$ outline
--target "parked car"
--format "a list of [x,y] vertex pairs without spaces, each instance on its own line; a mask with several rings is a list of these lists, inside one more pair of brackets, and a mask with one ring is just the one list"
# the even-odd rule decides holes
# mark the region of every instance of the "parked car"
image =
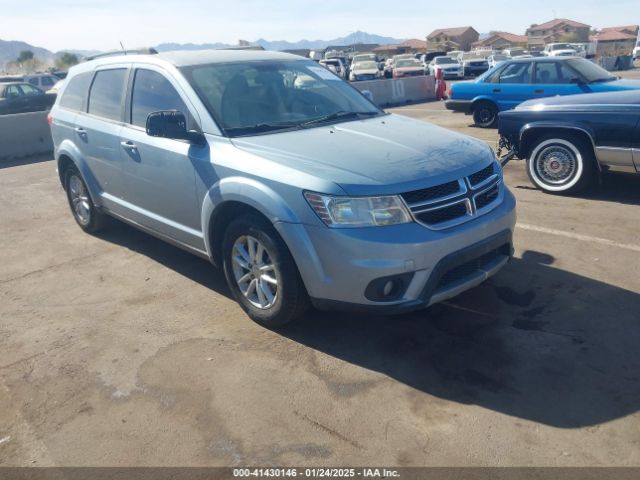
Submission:
[[362,54],[358,54],[353,56],[351,60],[352,65],[360,62],[369,61],[377,62],[378,58],[376,54],[370,53],[364,53]]
[[511,58],[516,59],[514,58],[519,58],[526,55],[529,55],[530,52],[528,50],[520,48],[512,48],[508,49],[503,49],[502,54],[506,55]]
[[393,78],[401,78],[413,76],[425,76],[425,69],[421,62],[417,60],[413,59],[401,59],[394,62],[393,74]]
[[628,91],[565,96],[525,102],[513,110],[500,113],[499,130],[501,137],[501,147],[509,150],[505,156],[507,160],[515,157],[526,160],[527,172],[532,183],[545,192],[563,194],[576,193],[590,186],[600,173],[613,172],[640,174],[640,91]]
[[370,60],[364,60],[357,63],[353,63],[351,68],[350,77],[349,76],[350,81],[373,80],[380,78],[382,76],[382,72],[379,69],[377,62]]
[[0,83],[0,115],[14,114],[41,111],[50,109],[56,99],[55,95],[48,95],[36,87],[27,82],[7,82],[5,83]]
[[495,54],[488,57],[487,60],[490,68],[493,68],[505,61],[510,59],[511,58],[506,55],[502,54]]
[[347,69],[341,59],[337,58],[328,59],[320,60],[319,64],[330,70],[334,73],[341,78],[346,79],[347,77]]
[[444,78],[453,78],[464,79],[464,73],[463,66],[459,62],[459,61],[449,56],[442,56],[440,57],[435,57],[429,65],[429,74],[434,75],[436,74],[437,70],[442,70]]
[[47,74],[31,74],[24,76],[24,81],[28,82],[43,91],[46,92],[54,86],[61,79],[55,75]]
[[434,52],[428,52],[425,54],[420,55],[420,59],[423,64],[427,69],[429,64],[434,58],[441,56],[447,56],[446,52],[442,51],[438,51]]
[[489,69],[489,65],[488,61],[484,58],[479,57],[475,56],[466,56],[461,57],[461,62],[463,70],[464,77],[476,77],[481,75]]
[[537,58],[509,60],[489,71],[474,81],[460,82],[450,88],[450,98],[445,104],[447,109],[472,114],[476,125],[484,128],[496,126],[498,112],[510,109],[527,100],[557,95],[565,95],[636,89],[640,89],[640,80],[621,80],[589,60],[575,57],[541,57]]
[[[423,308],[473,287],[501,269],[512,255],[512,235],[515,224],[515,199],[505,185],[494,153],[485,142],[407,117],[385,113],[352,87],[309,60],[281,52],[212,50],[104,57],[72,67],[50,116],[58,172],[75,221],[87,233],[103,227],[109,214],[222,266],[231,292],[250,318],[272,328],[301,316],[310,303],[321,309],[352,309],[387,314]],[[319,88],[297,88],[293,77],[311,79]]]
[[544,56],[577,56],[577,52],[570,44],[566,43],[553,43],[545,45],[543,52]]
[[636,60],[640,59],[640,41],[638,41],[633,51],[633,56],[634,60]]

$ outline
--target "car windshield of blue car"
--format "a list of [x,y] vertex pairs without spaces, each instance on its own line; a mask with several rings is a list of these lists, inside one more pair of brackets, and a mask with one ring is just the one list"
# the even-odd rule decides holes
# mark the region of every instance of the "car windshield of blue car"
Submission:
[[579,72],[585,79],[589,83],[594,83],[607,82],[616,80],[616,77],[612,75],[606,70],[589,60],[579,58],[567,60],[567,62],[571,67]]
[[304,60],[278,61],[264,61],[220,63],[182,67],[182,72],[204,103],[211,115],[227,136],[241,136],[270,133],[290,129],[307,128],[329,122],[343,122],[373,117],[384,113],[357,90],[346,82],[315,62]]

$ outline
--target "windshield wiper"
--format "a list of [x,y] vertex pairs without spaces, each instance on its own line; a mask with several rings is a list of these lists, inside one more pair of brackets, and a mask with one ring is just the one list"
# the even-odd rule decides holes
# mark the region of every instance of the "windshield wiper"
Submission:
[[357,118],[361,116],[372,116],[380,114],[376,111],[363,111],[359,112],[349,111],[338,111],[333,113],[329,114],[301,123],[300,126],[303,127],[329,121],[343,119],[353,117]]
[[228,133],[234,133],[238,134],[239,132],[248,133],[260,133],[277,130],[295,128],[299,126],[297,123],[289,122],[287,123],[261,123],[253,125],[242,126],[236,127],[228,127],[223,129]]
[[615,76],[611,76],[609,77],[605,77],[592,80],[590,83],[603,83],[613,81],[617,79]]

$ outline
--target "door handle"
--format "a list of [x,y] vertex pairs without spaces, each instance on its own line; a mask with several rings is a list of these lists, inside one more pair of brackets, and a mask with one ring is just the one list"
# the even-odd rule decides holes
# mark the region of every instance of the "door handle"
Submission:
[[500,93],[501,91],[501,89],[493,89],[493,93]]
[[137,148],[136,144],[130,141],[123,141],[119,144],[125,149],[131,151],[135,151]]
[[77,126],[74,130],[78,135],[82,136],[86,135],[86,130],[82,128],[78,127]]
[[535,88],[534,93],[539,94],[544,93],[544,90],[542,89],[536,89]]

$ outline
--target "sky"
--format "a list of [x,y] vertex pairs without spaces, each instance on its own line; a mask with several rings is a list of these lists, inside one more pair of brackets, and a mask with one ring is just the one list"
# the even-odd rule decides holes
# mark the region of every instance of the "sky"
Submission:
[[240,39],[252,41],[262,38],[269,40],[332,39],[358,30],[398,38],[423,38],[435,28],[471,25],[480,33],[498,30],[522,34],[531,23],[541,23],[554,18],[569,18],[597,27],[613,26],[640,23],[639,0],[512,0],[507,2],[490,0],[419,1],[411,0],[396,2],[389,0],[242,0],[228,1],[208,0],[31,0],[27,2],[0,0],[0,40],[20,40],[54,51],[66,49],[86,49],[109,50],[119,48],[120,41],[128,48],[156,45],[165,42],[192,43],[222,42],[234,44]]

